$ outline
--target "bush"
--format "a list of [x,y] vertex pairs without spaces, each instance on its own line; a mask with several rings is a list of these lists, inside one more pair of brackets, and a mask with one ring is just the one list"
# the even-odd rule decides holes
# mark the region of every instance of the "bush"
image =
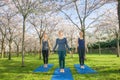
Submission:
[[[107,40],[106,42],[97,42],[93,44],[91,45],[93,46],[88,46],[89,50],[90,48],[97,49],[99,48],[99,43],[102,49],[103,48],[108,48],[117,47],[117,43],[116,39],[112,39],[114,40],[109,41],[111,40]],[[120,40],[118,41],[120,42]],[[120,45],[120,43],[118,44]]]

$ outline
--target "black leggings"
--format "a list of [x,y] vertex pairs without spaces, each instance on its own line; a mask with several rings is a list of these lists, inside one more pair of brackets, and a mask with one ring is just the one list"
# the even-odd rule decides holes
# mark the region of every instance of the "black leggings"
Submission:
[[84,61],[85,53],[85,49],[83,47],[82,49],[78,49],[79,57],[79,62],[81,66],[84,65]]
[[44,64],[48,64],[48,50],[42,50],[43,60]]

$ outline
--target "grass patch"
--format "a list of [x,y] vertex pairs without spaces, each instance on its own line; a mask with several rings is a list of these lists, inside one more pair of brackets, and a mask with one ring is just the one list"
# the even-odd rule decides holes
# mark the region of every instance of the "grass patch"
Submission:
[[[49,59],[49,63],[54,64],[53,68],[48,72],[44,73],[33,73],[33,70],[37,68],[39,66],[43,64],[43,61],[38,59],[38,56],[35,56],[29,55],[25,57],[25,67],[21,67],[21,57],[13,57],[12,60],[8,60],[7,58],[3,59],[0,59],[0,80],[51,80],[52,75],[54,71],[57,67],[59,67],[58,59],[58,55],[56,54],[52,55],[50,55]],[[74,80],[120,80],[120,58],[117,58],[116,55],[112,55],[104,54],[100,56],[96,54],[87,54],[87,60],[85,62],[87,65],[91,67],[97,71],[97,74],[78,74],[74,67],[74,64],[78,64],[78,56],[76,53],[72,59],[69,54],[66,57],[66,67],[69,67],[71,70]]]

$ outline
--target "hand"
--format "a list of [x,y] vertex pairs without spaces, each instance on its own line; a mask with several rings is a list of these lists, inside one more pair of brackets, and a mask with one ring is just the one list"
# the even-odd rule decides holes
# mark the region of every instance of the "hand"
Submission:
[[52,55],[54,53],[53,50],[50,50],[50,55]]
[[52,53],[55,53],[55,50],[52,50]]
[[50,49],[50,52],[52,52],[54,51]]

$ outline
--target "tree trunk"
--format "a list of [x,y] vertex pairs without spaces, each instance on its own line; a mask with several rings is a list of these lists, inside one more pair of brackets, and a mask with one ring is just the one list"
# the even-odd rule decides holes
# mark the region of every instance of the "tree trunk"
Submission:
[[36,55],[37,54],[36,47],[34,47],[34,55]]
[[17,45],[17,57],[19,57],[19,45]]
[[9,44],[9,55],[8,60],[11,60],[11,45],[12,41],[10,39]]
[[90,49],[90,53],[93,53],[93,49],[91,44]]
[[23,31],[22,44],[22,67],[24,67],[24,60],[25,48],[24,42],[25,36],[25,25],[26,17],[23,16]]
[[120,53],[119,50],[120,52],[119,47],[119,36],[117,39],[117,57],[120,57]]
[[87,59],[86,56],[86,49],[87,49],[85,44],[86,44],[86,40],[84,39],[86,39],[85,36],[85,26],[83,25],[82,29],[84,42],[85,42],[84,44],[85,46],[85,57],[84,55],[85,61]]
[[118,6],[117,10],[118,14],[119,26],[118,31],[117,44],[117,57],[120,57],[120,52],[119,47],[120,49],[119,43],[120,31],[120,0],[118,0]]
[[[11,50],[12,38],[11,28],[9,27],[9,32],[10,36],[9,43],[9,53],[8,60],[11,60]],[[7,25],[9,26],[9,24]],[[9,20],[8,21],[9,23]]]
[[40,38],[40,48],[39,55],[39,59],[42,59],[42,55],[41,57],[42,53],[42,38]]
[[73,36],[71,34],[71,58],[73,58],[73,39],[72,38]]
[[35,56],[37,53],[36,44],[36,40],[35,42],[34,53]]
[[2,39],[1,51],[2,58],[4,58],[5,50],[4,41],[5,43],[3,36]]
[[99,40],[99,55],[101,55],[101,45]]

